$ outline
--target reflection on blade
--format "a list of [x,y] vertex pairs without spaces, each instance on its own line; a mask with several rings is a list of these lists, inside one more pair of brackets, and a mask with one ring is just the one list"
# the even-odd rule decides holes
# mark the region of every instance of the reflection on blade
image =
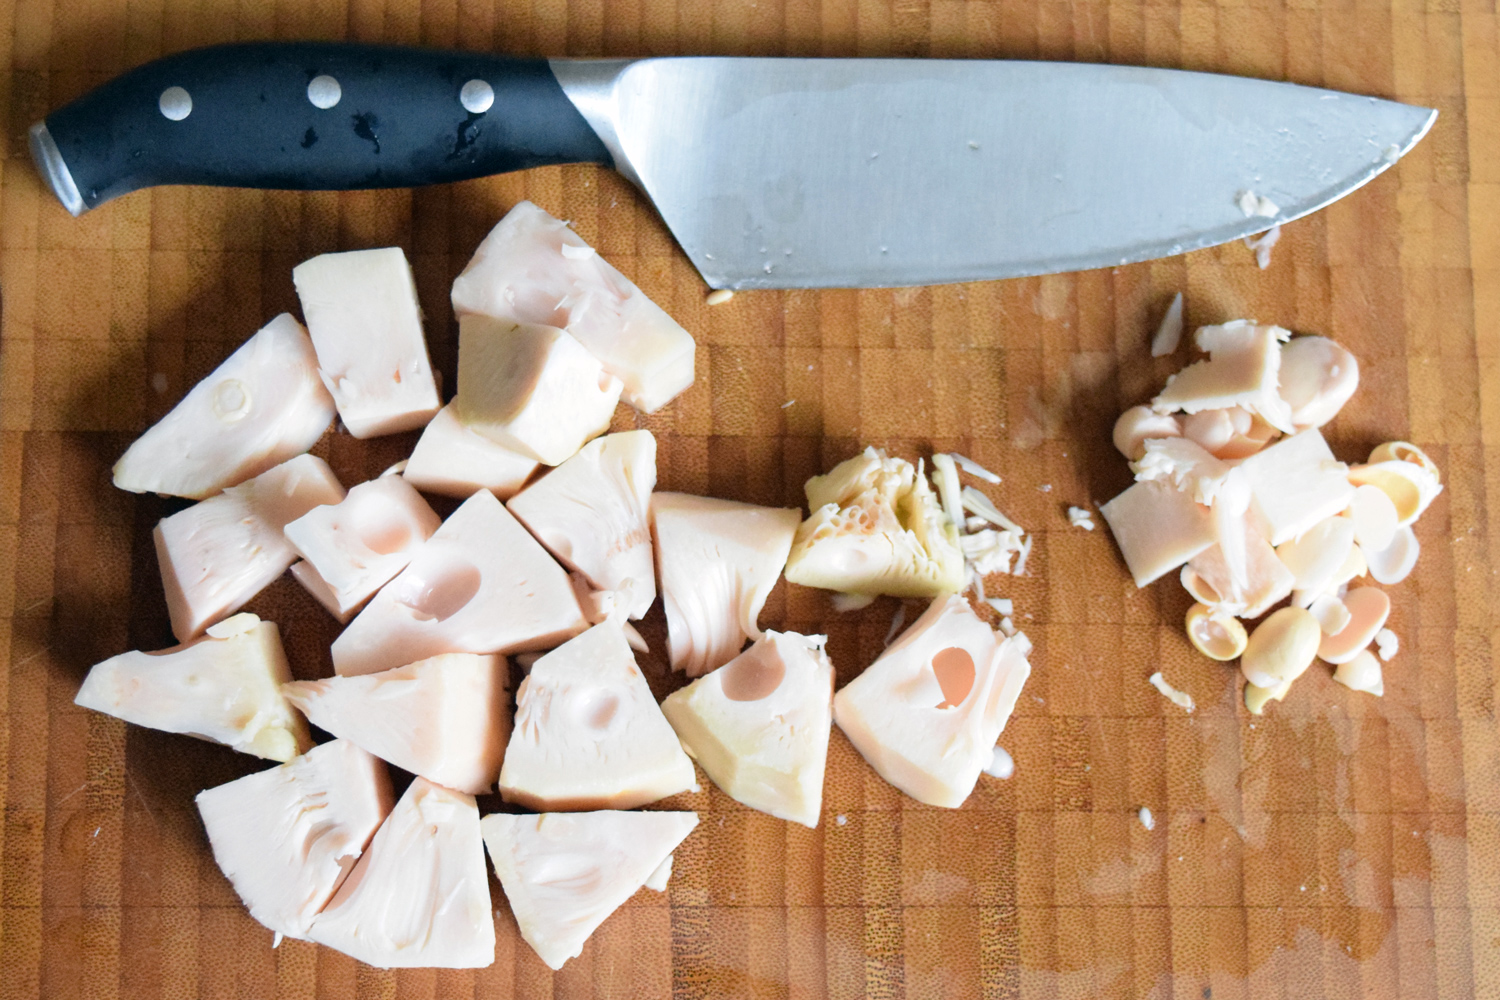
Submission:
[[679,58],[595,63],[556,61],[552,65],[567,92],[610,146],[619,169],[644,189],[710,286],[731,288],[882,287],[1010,277],[1109,266],[1172,255],[1240,238],[1307,214],[1352,191],[1390,166],[1427,132],[1437,112],[1373,98],[1250,79],[1166,70],[1056,63],[875,60]]

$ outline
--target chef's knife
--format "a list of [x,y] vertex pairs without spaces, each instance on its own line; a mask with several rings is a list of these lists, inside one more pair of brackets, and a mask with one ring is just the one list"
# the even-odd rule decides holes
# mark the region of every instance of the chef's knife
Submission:
[[54,113],[31,129],[31,150],[55,193],[73,214],[152,184],[193,184],[313,190],[403,187],[459,180],[546,164],[590,162],[611,166],[643,189],[707,282],[725,288],[880,287],[1014,277],[1131,263],[1226,242],[1307,214],[1356,189],[1397,161],[1432,126],[1436,111],[1362,96],[1252,79],[1169,70],[1038,62],[692,57],[630,60],[540,60],[336,43],[245,43],[184,52],[137,68]]

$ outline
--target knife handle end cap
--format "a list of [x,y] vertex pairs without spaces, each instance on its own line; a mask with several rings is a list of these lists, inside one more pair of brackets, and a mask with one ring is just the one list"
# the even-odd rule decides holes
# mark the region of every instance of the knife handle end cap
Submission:
[[38,170],[62,204],[75,218],[87,209],[60,151],[47,128],[45,120],[34,124],[29,130],[29,143],[32,155]]

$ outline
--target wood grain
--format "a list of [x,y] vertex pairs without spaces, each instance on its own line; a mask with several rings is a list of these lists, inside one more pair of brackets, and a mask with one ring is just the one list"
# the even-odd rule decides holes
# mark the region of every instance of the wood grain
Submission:
[[[31,998],[882,997],[1447,997],[1500,995],[1500,753],[1495,684],[1500,398],[1500,29],[1493,0],[1162,0],[514,0],[0,0],[0,298],[0,801],[0,1000]],[[1035,673],[1002,740],[1018,762],[1013,781],[985,779],[962,811],[923,808],[882,783],[835,732],[822,826],[808,831],[744,809],[710,787],[671,802],[703,814],[665,897],[643,892],[601,929],[581,957],[552,975],[519,939],[497,886],[498,958],[489,970],[382,972],[298,941],[273,949],[212,863],[190,797],[258,765],[225,749],[131,727],[71,705],[82,672],[108,654],[170,643],[148,532],[172,503],[113,491],[107,470],[126,444],[271,315],[296,306],[290,267],[321,251],[400,244],[414,263],[435,359],[453,386],[454,334],[446,287],[489,226],[523,196],[563,217],[700,338],[698,384],[662,415],[616,420],[659,435],[662,487],[773,504],[798,505],[802,480],[871,442],[910,457],[954,447],[1004,474],[996,502],[1039,535],[1030,573],[1003,586],[1036,644]],[[1241,245],[1115,270],[930,289],[743,294],[717,308],[649,206],[616,176],[590,168],[548,169],[445,188],[337,195],[179,189],[137,193],[74,221],[40,188],[26,153],[25,128],[53,108],[139,62],[190,46],[247,38],[342,38],[549,55],[752,54],[1025,57],[1187,67],[1350,89],[1440,108],[1438,126],[1393,172],[1288,230],[1265,273]],[[1419,570],[1392,592],[1401,644],[1381,701],[1345,692],[1318,668],[1261,721],[1243,713],[1234,673],[1194,655],[1180,632],[1188,598],[1169,583],[1136,593],[1104,533],[1070,529],[1065,507],[1108,499],[1129,476],[1107,441],[1113,415],[1150,395],[1170,368],[1145,353],[1155,317],[1180,288],[1193,325],[1245,315],[1339,338],[1361,357],[1364,383],[1328,435],[1346,460],[1388,437],[1418,442],[1443,466],[1448,489],[1422,520]],[[828,635],[842,683],[877,654],[896,602],[839,617],[816,592],[779,588],[762,622]],[[285,579],[252,606],[282,624],[299,675],[323,674],[334,623]],[[362,443],[331,435],[317,447],[348,484],[379,472],[410,449],[411,435]],[[1144,682],[1158,668],[1197,699],[1199,711],[1182,715]],[[673,684],[659,660],[646,665],[659,694]]]

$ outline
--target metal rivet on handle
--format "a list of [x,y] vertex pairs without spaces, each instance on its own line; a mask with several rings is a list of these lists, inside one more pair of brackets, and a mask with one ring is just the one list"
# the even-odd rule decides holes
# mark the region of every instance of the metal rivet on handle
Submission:
[[161,113],[164,117],[172,121],[180,121],[188,117],[192,110],[192,100],[190,94],[183,88],[179,86],[172,86],[165,89],[159,97],[158,106]]
[[333,77],[325,74],[314,77],[309,83],[307,89],[308,100],[317,108],[326,110],[334,107],[340,102],[342,94],[340,83]]
[[490,84],[481,79],[472,79],[463,85],[460,94],[460,100],[463,107],[472,114],[481,114],[486,112],[492,107],[494,100],[494,92]]

